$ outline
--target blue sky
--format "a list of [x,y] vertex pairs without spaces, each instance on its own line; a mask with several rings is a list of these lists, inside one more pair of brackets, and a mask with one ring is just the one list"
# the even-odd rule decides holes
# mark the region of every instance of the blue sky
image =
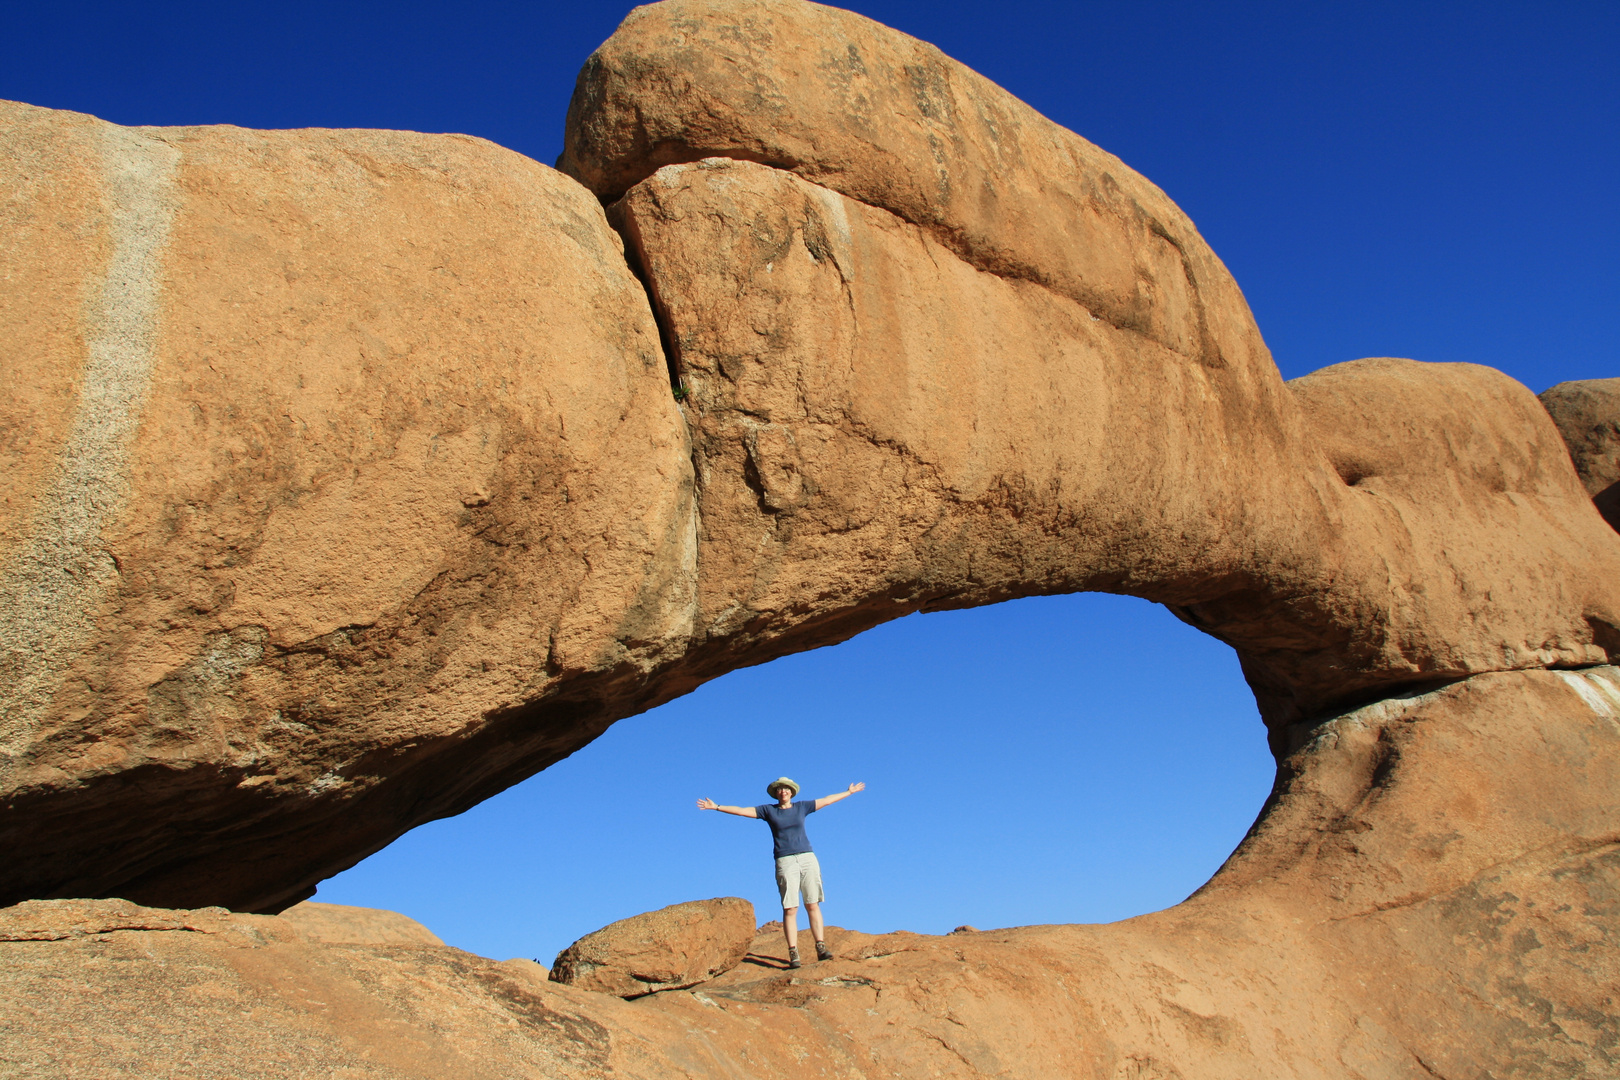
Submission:
[[[752,898],[765,920],[773,902],[764,826],[690,809],[697,795],[752,804],[766,779],[786,771],[817,796],[864,778],[871,790],[810,821],[828,873],[830,922],[874,931],[1113,919],[1175,903],[1204,880],[1244,833],[1272,777],[1259,722],[1231,652],[1140,600],[1080,595],[901,620],[839,646],[730,675],[663,709],[625,721],[572,759],[458,818],[424,827],[322,887],[320,899],[396,908],[420,918],[452,943],[490,955],[542,958],[609,920],[676,901],[729,893]],[[1620,304],[1620,4],[920,3],[855,3],[855,9],[932,42],[1150,176],[1190,214],[1244,289],[1285,377],[1369,354],[1490,363],[1538,390],[1562,380],[1616,375]],[[5,1],[0,96],[136,124],[231,123],[249,127],[356,126],[474,133],[550,163],[560,149],[562,119],[577,66],[628,9],[601,3],[22,4]]]

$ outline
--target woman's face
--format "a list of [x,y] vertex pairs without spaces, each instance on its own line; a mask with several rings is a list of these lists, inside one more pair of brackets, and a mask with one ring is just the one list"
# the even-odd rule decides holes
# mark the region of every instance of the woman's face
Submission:
[[785,785],[778,785],[775,791],[775,795],[779,802],[786,801],[791,797],[792,789]]

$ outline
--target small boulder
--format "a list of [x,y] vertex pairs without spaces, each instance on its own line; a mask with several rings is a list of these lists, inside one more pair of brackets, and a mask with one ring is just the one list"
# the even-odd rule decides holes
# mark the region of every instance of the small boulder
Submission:
[[684,988],[711,979],[737,966],[749,952],[755,932],[754,909],[749,900],[726,897],[682,903],[617,921],[578,940],[556,958],[549,977],[554,981],[631,999],[661,990]]

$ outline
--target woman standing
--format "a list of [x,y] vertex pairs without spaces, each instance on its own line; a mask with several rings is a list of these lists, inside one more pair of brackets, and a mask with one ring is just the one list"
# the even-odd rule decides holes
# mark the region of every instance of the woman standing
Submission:
[[747,807],[719,805],[707,798],[697,800],[697,808],[764,820],[772,831],[777,882],[783,909],[782,923],[789,952],[789,968],[802,967],[797,945],[797,910],[801,892],[816,945],[818,960],[834,959],[824,940],[824,925],[820,908],[824,895],[819,864],[806,835],[804,820],[806,816],[864,789],[864,782],[852,783],[845,791],[811,801],[793,802],[800,789],[796,782],[786,777],[780,777],[767,785],[767,793],[776,803]]

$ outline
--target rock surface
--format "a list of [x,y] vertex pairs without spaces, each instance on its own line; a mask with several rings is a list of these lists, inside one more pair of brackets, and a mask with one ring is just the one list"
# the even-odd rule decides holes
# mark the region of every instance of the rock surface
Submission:
[[[122,901],[32,902],[0,912],[0,948],[8,965],[0,1000],[0,1062],[7,1074],[73,1078],[238,1077],[448,1078],[602,1076],[610,1054],[605,1028],[570,1004],[577,997],[611,1018],[616,999],[549,984],[533,963],[498,963],[443,946],[334,944],[312,939],[281,917],[140,908]],[[620,1039],[614,1049],[634,1062],[646,1056]],[[14,936],[20,923],[37,937],[21,941]],[[653,1026],[673,1042],[676,1031]]]
[[232,128],[125,129],[77,114],[1,104],[0,343],[9,388],[0,412],[0,817],[0,900],[83,894],[273,911],[310,894],[316,881],[385,844],[409,824],[459,811],[575,749],[608,722],[599,701],[685,639],[691,525],[689,452],[647,302],[596,202],[568,178],[480,139],[392,132],[258,132]]
[[1540,398],[1567,443],[1578,474],[1605,520],[1620,532],[1620,378],[1561,383],[1543,392]]
[[377,945],[393,944],[441,946],[445,943],[423,925],[399,913],[378,909],[306,901],[295,905],[279,914],[282,920],[291,924],[308,939],[320,942]]
[[841,9],[791,0],[679,0],[637,8],[585,64],[575,88],[560,167],[611,201],[664,165],[716,156],[762,162],[910,222],[979,270],[1045,287],[1107,322],[1211,369],[1228,368],[1256,396],[1274,395],[1269,358],[1235,283],[1187,218],[1157,187],[1122,163],[928,44]]
[[1372,359],[1337,366],[1285,386],[1263,351],[1249,368],[1210,367],[1097,317],[1054,290],[977,270],[900,218],[760,164],[715,158],[661,168],[614,207],[642,264],[688,389],[701,526],[693,658],[730,666],[916,609],[969,606],[1037,592],[1122,591],[1172,605],[1181,617],[1236,647],[1273,735],[1296,721],[1401,687],[1484,671],[1603,661],[1620,617],[1620,547],[1589,505],[1558,433],[1528,389],[1491,368]]
[[[1268,813],[1208,886],[1176,908],[1115,924],[873,936],[829,927],[837,960],[786,971],[778,928],[763,928],[744,963],[700,986],[627,1001],[538,978],[534,964],[494,963],[447,947],[338,945],[308,940],[284,918],[141,909],[119,902],[37,901],[0,913],[0,1060],[25,1074],[120,1076],[583,1077],[983,1077],[1172,1078],[1601,1077],[1620,1071],[1620,806],[1620,669],[1493,673],[1346,713],[1318,726],[1287,759]],[[131,1039],[129,1031],[166,1031],[164,1038]]]
[[[1333,404],[1295,401],[1313,383],[1284,388],[1237,285],[1181,212],[1147,179],[928,45],[851,13],[795,0],[674,0],[637,9],[581,70],[560,165],[615,206],[651,287],[681,377],[690,383],[701,514],[697,635],[734,635],[722,655],[792,648],[799,636],[885,617],[885,605],[962,606],[1031,593],[1103,588],[1157,599],[1236,648],[1272,730],[1394,687],[1505,668],[1598,662],[1616,637],[1617,596],[1605,581],[1620,553],[1581,509],[1556,437],[1524,389],[1494,372],[1383,367],[1333,381]],[[1342,472],[1331,447],[1389,411],[1417,455],[1399,483]],[[1484,415],[1444,407],[1444,394],[1463,386]]]
[[756,932],[753,904],[742,898],[726,897],[678,904],[618,921],[581,938],[558,955],[549,973],[553,981],[629,999],[659,991],[689,987],[706,981],[739,965],[748,952]]

